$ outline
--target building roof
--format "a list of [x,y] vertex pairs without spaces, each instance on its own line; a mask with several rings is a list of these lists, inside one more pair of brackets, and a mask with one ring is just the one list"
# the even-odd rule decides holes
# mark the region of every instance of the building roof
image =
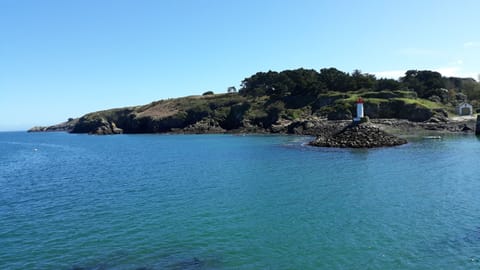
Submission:
[[461,103],[457,105],[457,107],[461,107],[466,105],[467,106],[473,107],[472,106],[472,105],[466,102],[461,102]]

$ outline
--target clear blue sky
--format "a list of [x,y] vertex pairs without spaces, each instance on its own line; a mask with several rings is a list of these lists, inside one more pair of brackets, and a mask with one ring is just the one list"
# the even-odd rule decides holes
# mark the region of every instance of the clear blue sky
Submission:
[[143,104],[160,99],[198,94],[211,90],[217,93],[225,92],[228,86],[239,86],[242,80],[259,71],[332,67],[348,72],[358,69],[381,76],[396,78],[409,69],[427,69],[440,71],[444,75],[477,77],[480,72],[480,0],[443,1],[439,0],[366,1],[318,0],[157,0],[152,1],[92,0],[31,0],[0,0],[0,130],[23,130],[35,125],[50,125],[97,110]]

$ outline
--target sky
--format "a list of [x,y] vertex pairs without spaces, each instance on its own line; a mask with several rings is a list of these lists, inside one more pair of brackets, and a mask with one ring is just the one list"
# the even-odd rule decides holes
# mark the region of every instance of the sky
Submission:
[[357,69],[380,77],[397,78],[410,69],[439,71],[445,76],[473,77],[478,80],[480,72],[480,0],[390,0],[361,1],[333,0],[103,0],[0,0],[0,131],[25,130],[33,126],[58,124],[71,117],[79,117],[89,112],[112,108],[146,104],[156,100],[200,94],[206,91],[221,93],[231,86],[239,88],[242,80],[260,71],[277,71],[300,68],[318,69],[332,67],[347,72]]

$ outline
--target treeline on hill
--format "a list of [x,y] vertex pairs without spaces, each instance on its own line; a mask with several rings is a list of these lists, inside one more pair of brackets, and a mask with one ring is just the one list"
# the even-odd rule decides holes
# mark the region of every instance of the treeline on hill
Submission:
[[259,97],[268,96],[273,100],[282,100],[288,105],[296,107],[304,106],[310,100],[314,99],[319,95],[331,92],[343,92],[360,91],[364,92],[405,90],[415,92],[419,98],[427,99],[445,104],[455,105],[455,102],[468,100],[477,104],[480,99],[480,84],[471,78],[444,77],[438,72],[426,70],[409,70],[398,80],[382,78],[378,79],[373,75],[356,70],[350,74],[334,68],[324,68],[319,71],[301,68],[294,70],[259,72],[252,76],[243,80],[239,93],[245,96]]

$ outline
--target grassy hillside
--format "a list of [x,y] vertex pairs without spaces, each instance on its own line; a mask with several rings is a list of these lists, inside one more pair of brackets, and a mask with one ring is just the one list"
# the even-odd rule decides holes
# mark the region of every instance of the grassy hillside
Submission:
[[76,133],[90,133],[107,134],[120,132],[129,133],[151,133],[174,132],[189,130],[193,132],[221,132],[233,130],[267,131],[278,122],[298,120],[313,116],[331,119],[350,119],[354,116],[356,100],[361,97],[365,100],[365,113],[373,118],[401,118],[416,121],[424,121],[428,119],[434,114],[434,110],[447,110],[452,109],[445,105],[416,97],[415,92],[405,91],[382,91],[378,92],[360,91],[351,92],[328,92],[315,97],[307,96],[290,97],[286,99],[275,99],[269,96],[245,96],[238,93],[204,95],[162,100],[141,106],[122,108],[100,111],[88,114],[80,118],[72,131]]

